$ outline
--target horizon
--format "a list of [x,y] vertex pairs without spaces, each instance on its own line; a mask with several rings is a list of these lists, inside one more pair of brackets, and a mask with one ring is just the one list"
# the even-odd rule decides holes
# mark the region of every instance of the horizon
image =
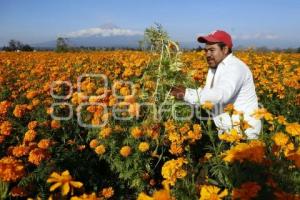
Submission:
[[295,0],[290,0],[284,1],[280,0],[260,1],[256,0],[242,3],[236,0],[232,0],[224,2],[218,2],[218,7],[206,0],[200,2],[193,0],[183,3],[178,0],[172,1],[172,3],[164,2],[157,0],[147,0],[143,1],[131,0],[126,1],[114,0],[106,0],[98,1],[94,0],[80,1],[81,0],[48,1],[26,0],[28,1],[16,0],[8,1],[0,0],[0,25],[2,30],[0,37],[0,46],[6,46],[11,39],[20,41],[25,44],[33,45],[51,41],[55,41],[57,37],[64,36],[71,38],[101,37],[107,39],[112,36],[129,37],[142,36],[145,29],[158,23],[169,33],[170,37],[184,46],[188,45],[190,48],[201,46],[196,40],[197,36],[201,35],[205,35],[217,29],[225,30],[231,34],[234,42],[234,47],[266,47],[271,49],[278,48],[298,48],[300,45],[300,27],[297,25],[300,18],[300,2]]

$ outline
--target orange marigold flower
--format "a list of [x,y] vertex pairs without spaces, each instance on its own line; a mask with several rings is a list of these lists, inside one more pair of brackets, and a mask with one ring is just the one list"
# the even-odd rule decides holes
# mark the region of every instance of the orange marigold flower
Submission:
[[60,187],[61,187],[61,192],[63,196],[66,196],[70,191],[70,189],[75,188],[81,188],[83,185],[84,184],[78,181],[73,181],[73,179],[68,170],[67,170],[63,172],[62,173],[61,175],[55,172],[53,172],[47,180],[47,183],[52,183],[54,184],[50,187],[50,191],[53,191]]
[[29,154],[30,148],[26,146],[21,145],[19,146],[13,147],[12,151],[12,155],[16,157],[21,157]]
[[5,116],[6,115],[11,104],[9,101],[3,101],[1,102],[0,103],[0,116]]
[[99,155],[103,155],[106,151],[106,150],[104,145],[100,145],[95,148],[95,152]]
[[0,134],[6,136],[10,135],[12,130],[12,125],[9,121],[5,121],[1,123],[0,128]]
[[90,148],[94,149],[95,148],[99,145],[99,143],[97,139],[92,139],[94,140],[91,140],[89,144]]
[[61,127],[60,122],[56,120],[52,120],[51,123],[51,128],[53,129],[57,129]]
[[229,150],[228,150],[224,153],[224,157],[223,159],[224,161],[232,163],[232,162],[237,161],[244,162],[242,161],[247,160],[258,163],[262,163],[264,159],[265,153],[265,146],[263,142],[256,140],[254,140],[249,143],[250,144],[244,143],[240,143],[235,146],[234,146]]
[[32,130],[36,128],[38,126],[38,122],[36,121],[32,121],[28,123],[28,129]]
[[25,134],[23,140],[23,142],[31,142],[35,139],[37,134],[36,131],[32,130],[28,130]]
[[120,154],[124,157],[128,157],[130,154],[131,156],[132,150],[130,146],[123,146],[120,150]]
[[22,161],[16,159],[12,157],[3,157],[0,161],[0,177],[1,181],[9,182],[11,181],[15,181],[21,178],[25,175],[25,168],[22,162]]
[[0,135],[0,144],[5,140],[5,136],[4,135]]
[[137,139],[138,138],[142,136],[143,136],[143,134],[142,130],[138,127],[135,127],[131,129],[131,135],[135,138]]
[[109,188],[103,188],[101,192],[101,193],[103,196],[103,197],[107,199],[112,197],[114,195],[114,191],[112,187],[107,187]]
[[27,194],[29,194],[27,189],[22,187],[16,186],[12,188],[10,192],[11,196],[16,197],[25,197],[29,195]]
[[169,152],[174,155],[178,155],[182,154],[184,150],[182,146],[182,144],[172,143],[170,146]]
[[24,115],[27,108],[27,105],[16,105],[15,109],[14,109],[13,113],[15,117],[20,118]]
[[40,148],[36,148],[31,151],[30,151],[28,159],[28,161],[38,166],[42,161],[46,159],[50,156],[48,152],[45,150]]
[[135,103],[136,99],[135,100],[135,96],[131,95],[128,95],[124,97],[124,102],[131,103],[129,104]]
[[35,91],[28,91],[26,94],[26,98],[28,99],[32,99],[37,96],[38,93]]
[[235,199],[245,200],[249,200],[257,196],[258,192],[261,190],[261,186],[255,182],[246,182],[241,185],[240,188],[234,188],[232,192],[232,198]]
[[48,149],[53,143],[50,139],[41,139],[37,145],[39,148],[44,149]]
[[300,168],[300,148],[298,148],[298,150],[294,152],[289,154],[288,156],[287,154],[287,159],[294,161],[294,165],[295,164],[297,168]]

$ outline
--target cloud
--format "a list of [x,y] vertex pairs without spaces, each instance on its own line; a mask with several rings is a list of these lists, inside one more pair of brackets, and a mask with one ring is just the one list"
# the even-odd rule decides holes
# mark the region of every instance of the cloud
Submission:
[[137,31],[129,29],[124,29],[116,27],[98,27],[94,28],[84,29],[68,33],[64,34],[62,34],[63,37],[67,37],[71,38],[78,37],[100,36],[104,37],[115,36],[128,36],[143,35],[144,33],[140,31]]
[[253,34],[248,34],[232,35],[233,39],[244,40],[258,39],[267,40],[274,40],[279,38],[279,36],[275,34],[257,33]]

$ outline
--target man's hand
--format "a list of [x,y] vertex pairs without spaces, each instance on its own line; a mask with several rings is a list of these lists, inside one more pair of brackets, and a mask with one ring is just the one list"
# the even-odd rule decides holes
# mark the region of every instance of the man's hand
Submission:
[[179,100],[183,100],[185,95],[185,89],[187,89],[183,86],[174,86],[171,90],[171,95],[175,97],[175,98]]

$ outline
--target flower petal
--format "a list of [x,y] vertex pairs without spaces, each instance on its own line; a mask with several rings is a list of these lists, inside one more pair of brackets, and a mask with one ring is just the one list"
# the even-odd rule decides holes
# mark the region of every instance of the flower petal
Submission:
[[58,182],[54,184],[50,187],[50,191],[54,191],[54,190],[62,185],[62,183],[60,182]]
[[84,184],[78,181],[71,181],[70,183],[73,187],[78,188],[82,187],[83,185]]
[[65,183],[62,187],[62,195],[64,196],[68,194],[70,190],[70,186],[69,183]]

